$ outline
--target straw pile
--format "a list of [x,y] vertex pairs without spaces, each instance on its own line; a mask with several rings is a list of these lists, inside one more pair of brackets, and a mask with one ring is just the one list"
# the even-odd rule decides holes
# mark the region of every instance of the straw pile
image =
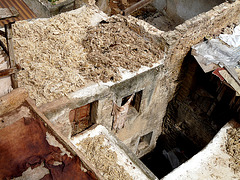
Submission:
[[85,139],[76,145],[83,147],[82,148],[82,149],[86,158],[103,174],[104,179],[111,180],[130,180],[132,179],[129,174],[125,171],[123,167],[118,164],[117,163],[117,154],[111,150],[110,151],[110,146],[104,141],[106,141],[103,135],[99,135],[94,137],[89,137]]
[[91,21],[97,15],[97,10],[91,7],[84,6],[80,9],[58,15],[49,19],[37,19],[30,22],[17,22],[14,27],[14,44],[16,59],[25,70],[21,71],[18,77],[19,85],[27,89],[31,98],[36,99],[37,106],[49,102],[75,91],[86,84],[84,82],[91,81],[98,82],[117,81],[122,79],[118,69],[120,67],[134,71],[138,70],[142,65],[149,66],[161,59],[162,52],[151,40],[139,35],[135,27],[128,23],[125,17],[117,16],[113,17],[106,21],[102,21],[97,27],[91,27]]
[[81,66],[88,66],[85,57],[86,54],[82,45],[82,39],[85,37],[87,28],[91,24],[90,20],[95,13],[96,10],[85,6],[79,10],[58,15],[49,19],[37,19],[30,22],[25,21],[21,22],[17,22],[14,26],[14,46],[16,58],[17,60],[24,69],[24,71],[19,72],[18,78],[19,82],[19,86],[25,87],[28,91],[31,98],[36,99],[37,106],[61,97],[83,86],[84,82],[83,78],[80,74],[79,70]]

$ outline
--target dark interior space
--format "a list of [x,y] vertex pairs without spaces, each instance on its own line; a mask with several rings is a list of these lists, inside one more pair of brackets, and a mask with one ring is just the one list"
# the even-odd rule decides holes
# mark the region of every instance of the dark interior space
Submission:
[[190,51],[185,58],[178,78],[178,86],[175,92],[174,98],[169,102],[163,124],[163,133],[159,138],[155,149],[150,153],[141,158],[141,159],[146,165],[158,178],[162,178],[174,169],[189,159],[205,147],[225,124],[232,119],[238,120],[239,116],[239,108],[240,98],[236,96],[236,92],[226,82],[222,81],[216,76],[211,73],[213,72],[206,73],[202,70],[193,56],[192,56]]

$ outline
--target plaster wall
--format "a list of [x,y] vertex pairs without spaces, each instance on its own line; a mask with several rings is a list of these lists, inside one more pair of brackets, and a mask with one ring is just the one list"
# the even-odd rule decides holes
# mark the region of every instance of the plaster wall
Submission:
[[[166,99],[168,93],[167,84],[166,72],[163,64],[147,70],[137,75],[124,80],[118,83],[110,83],[94,84],[80,90],[69,95],[68,98],[63,98],[49,104],[41,106],[40,108],[55,126],[60,129],[64,135],[70,138],[72,129],[69,120],[69,113],[71,110],[93,102],[98,101],[98,104],[95,116],[95,120],[96,124],[100,124],[105,126],[110,132],[112,129],[113,118],[112,114],[113,100],[120,106],[123,98],[134,93],[143,90],[139,113],[132,107],[130,108],[124,128],[118,131],[119,132],[111,131],[135,153],[140,157],[150,151],[155,147],[156,141],[161,132],[162,119],[165,114],[166,106],[167,106]],[[150,142],[148,146],[141,149],[138,148],[140,137],[152,132],[152,134]]]

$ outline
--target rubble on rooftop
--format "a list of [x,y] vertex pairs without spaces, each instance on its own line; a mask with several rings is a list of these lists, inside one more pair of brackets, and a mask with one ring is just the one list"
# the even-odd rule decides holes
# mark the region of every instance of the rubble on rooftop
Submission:
[[[160,0],[138,2],[134,0],[126,1],[106,1],[102,0],[95,3],[99,6],[104,5],[107,13],[118,13],[122,14],[109,17],[97,8],[92,0],[87,2],[93,6],[78,2],[81,8],[46,19],[41,18],[28,21],[18,21],[13,26],[13,40],[17,65],[8,67],[14,59],[10,40],[12,36],[7,36],[6,48],[1,44],[6,54],[1,58],[0,71],[5,79],[1,78],[0,82],[9,85],[0,89],[0,93],[5,94],[11,91],[10,74],[13,88],[16,82],[13,77],[18,75],[18,84],[28,90],[30,97],[29,99],[25,90],[21,95],[11,95],[18,91],[23,91],[21,87],[0,98],[0,137],[9,149],[0,148],[0,154],[6,154],[2,160],[7,161],[12,152],[14,157],[13,161],[18,161],[9,169],[21,164],[22,169],[6,171],[4,176],[19,176],[23,179],[55,178],[56,174],[67,177],[79,174],[91,179],[158,179],[138,158],[145,157],[144,162],[160,179],[179,165],[189,159],[189,160],[164,179],[175,179],[181,177],[214,179],[226,176],[217,172],[227,172],[228,177],[239,179],[238,164],[239,154],[236,150],[239,145],[237,139],[238,132],[228,122],[233,119],[239,122],[240,100],[235,91],[240,93],[238,74],[238,70],[228,62],[221,63],[215,62],[211,64],[202,60],[201,55],[208,59],[220,58],[219,51],[216,56],[204,56],[210,52],[203,49],[192,55],[190,49],[203,44],[219,50],[230,62],[233,58],[238,58],[239,48],[219,48],[226,43],[219,41],[213,46],[215,39],[222,33],[231,34],[240,21],[240,0],[230,3],[222,0],[206,1],[184,1]],[[133,100],[127,103],[126,112],[119,112],[118,116],[123,117],[124,121],[118,130],[114,131],[115,120],[114,107],[123,107],[130,96]],[[21,152],[22,161],[18,162],[19,155],[11,150],[21,149],[23,145],[28,155]],[[160,160],[147,153],[154,152],[161,156]],[[0,30],[0,35],[5,38],[9,31]],[[9,142],[8,139],[15,139],[17,143]],[[5,76],[5,69],[12,73]],[[34,127],[38,133],[31,134]],[[56,7],[65,4],[59,1]],[[68,10],[66,3],[62,10]],[[216,133],[220,134],[210,142]],[[134,16],[121,16],[129,13]],[[39,148],[38,144],[48,148]],[[32,152],[28,147],[34,146]],[[199,166],[199,158],[203,163]],[[32,99],[36,100],[37,108]],[[139,9],[142,2],[144,7]],[[167,169],[170,162],[171,167]],[[201,151],[208,143],[207,147]],[[177,163],[173,163],[174,158]]]
[[[157,63],[163,56],[161,49],[150,39],[146,39],[140,35],[131,23],[128,23],[126,18],[120,16],[112,17],[106,20],[106,15],[99,13],[96,9],[85,6],[83,8],[47,19],[39,19],[29,22],[25,21],[14,25],[14,46],[17,60],[25,70],[20,71],[18,76],[19,86],[24,87],[29,91],[30,97],[36,100],[38,106],[45,103],[50,102],[82,87],[90,81],[97,82],[101,81],[105,82],[112,81],[117,81],[121,79],[121,75],[118,68],[121,67],[132,71],[136,71],[142,66],[150,66],[154,63]],[[96,26],[96,23],[100,22],[100,24],[93,28],[93,21]],[[78,17],[79,12],[85,16]]]

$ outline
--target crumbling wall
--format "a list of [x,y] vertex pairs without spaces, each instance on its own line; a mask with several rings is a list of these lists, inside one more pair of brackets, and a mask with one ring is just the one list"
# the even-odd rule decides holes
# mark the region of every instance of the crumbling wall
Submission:
[[[167,54],[162,64],[143,72],[139,73],[133,77],[123,79],[115,84],[107,83],[89,86],[73,93],[66,98],[55,102],[51,109],[46,104],[41,107],[44,112],[53,122],[57,122],[57,119],[62,119],[66,122],[68,121],[67,117],[70,110],[98,100],[97,114],[96,117],[96,123],[104,125],[107,129],[111,130],[113,118],[112,113],[112,99],[120,106],[123,98],[137,92],[142,91],[142,98],[140,108],[140,112],[136,112],[133,108],[130,108],[124,128],[120,130],[116,133],[117,137],[121,140],[135,153],[140,157],[153,149],[155,145],[156,140],[162,131],[161,127],[163,118],[164,117],[167,105],[174,95],[177,84],[177,80],[183,60],[186,55],[192,46],[207,37],[213,36],[220,33],[222,29],[228,25],[239,21],[240,2],[238,1],[232,4],[224,3],[218,6],[206,13],[201,14],[176,27],[174,31],[164,32],[160,31],[153,27],[143,22],[132,17],[126,19],[136,25],[133,28],[141,33],[152,37]],[[65,132],[67,136],[70,136],[71,129],[69,125],[69,129]],[[60,128],[65,128],[59,123]],[[149,141],[149,136],[151,136]]]
[[221,33],[222,29],[234,23],[238,24],[240,19],[240,1],[235,1],[237,2],[231,4],[227,3],[224,3],[205,13],[200,14],[197,16],[184,22],[183,24],[176,26],[175,30],[164,33],[162,36],[166,41],[165,47],[168,47],[168,56],[166,62],[166,66],[169,72],[169,79],[171,84],[170,88],[169,97],[170,100],[174,94],[177,84],[177,80],[181,67],[184,58],[187,54],[192,46],[198,43],[204,39],[204,37],[213,37]]
[[[156,67],[137,75],[127,79],[125,79],[121,82],[111,85],[101,84],[103,85],[94,85],[84,88],[69,95],[68,98],[63,98],[52,103],[39,107],[54,124],[64,132],[65,136],[70,138],[72,133],[72,129],[69,123],[69,114],[72,109],[97,101],[97,109],[94,118],[95,123],[104,125],[110,132],[112,130],[113,116],[112,117],[113,100],[119,105],[121,105],[123,98],[132,94],[142,91],[142,94],[139,111],[138,111],[133,107],[131,105],[129,110],[124,128],[119,130],[118,132],[112,131],[121,140],[135,153],[140,157],[153,149],[157,139],[161,132],[162,121],[161,120],[164,116],[167,104],[167,92],[168,94],[166,72],[163,65],[158,65]],[[140,138],[150,133],[151,135],[149,138],[147,146],[138,148],[141,142]]]

